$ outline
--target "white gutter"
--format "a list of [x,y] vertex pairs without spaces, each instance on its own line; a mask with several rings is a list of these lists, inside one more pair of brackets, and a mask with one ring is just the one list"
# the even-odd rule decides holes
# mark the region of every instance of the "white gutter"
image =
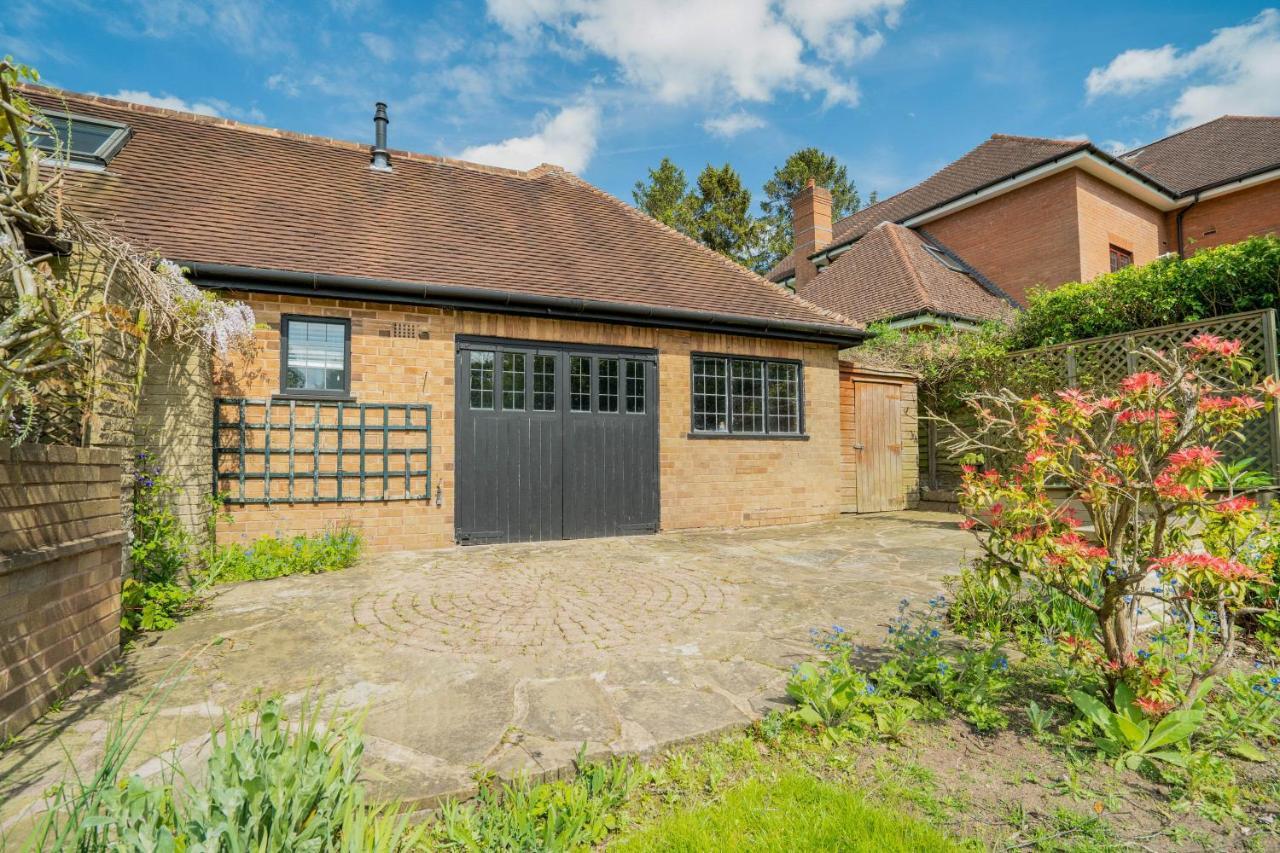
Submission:
[[[1200,192],[1197,197],[1202,201],[1235,192],[1280,178],[1280,167]],[[1183,204],[1189,204],[1192,199],[1186,199]]]

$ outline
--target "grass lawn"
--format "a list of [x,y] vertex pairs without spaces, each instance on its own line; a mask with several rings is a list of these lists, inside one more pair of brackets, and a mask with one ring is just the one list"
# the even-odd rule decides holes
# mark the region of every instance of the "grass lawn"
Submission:
[[619,840],[610,850],[633,851],[701,851],[705,850],[776,851],[841,850],[848,851],[950,851],[962,849],[928,825],[905,814],[866,802],[855,789],[827,782],[793,770],[775,779],[753,778],[728,789],[717,803],[670,812],[642,831]]

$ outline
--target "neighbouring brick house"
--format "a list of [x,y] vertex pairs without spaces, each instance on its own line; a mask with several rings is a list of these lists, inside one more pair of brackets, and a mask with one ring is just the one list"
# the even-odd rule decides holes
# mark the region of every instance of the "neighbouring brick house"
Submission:
[[1280,117],[1225,116],[1114,157],[1088,142],[996,135],[915,186],[833,223],[829,193],[821,187],[807,187],[792,200],[797,247],[768,274],[810,301],[862,322],[886,321],[899,326],[971,323],[1000,316],[1025,303],[1031,288],[1087,280],[1132,263],[1143,264],[1171,251],[1185,256],[1200,249],[1280,231]]
[[[249,303],[259,322],[254,352],[207,369],[179,358],[157,359],[144,380],[139,432],[191,494],[216,481],[233,519],[219,534],[241,538],[319,530],[342,520],[359,525],[374,548],[434,547],[450,543],[553,539],[664,530],[818,521],[855,506],[843,481],[857,473],[841,446],[842,379],[837,354],[866,335],[858,325],[728,261],[555,166],[517,172],[385,148],[386,114],[379,104],[373,148],[66,92],[36,89],[29,96],[82,140],[65,178],[71,205],[139,245],[188,267],[193,281]],[[914,442],[914,389],[907,378],[889,376],[880,382],[902,390],[866,396],[894,428],[865,442],[899,458]],[[904,507],[914,497],[914,457],[885,469],[890,503]]]

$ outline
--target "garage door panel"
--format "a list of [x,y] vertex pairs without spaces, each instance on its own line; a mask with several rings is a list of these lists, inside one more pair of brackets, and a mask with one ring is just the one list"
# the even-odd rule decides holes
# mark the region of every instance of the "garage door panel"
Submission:
[[532,541],[617,535],[658,529],[656,390],[656,361],[650,354],[502,342],[460,343],[457,372],[457,534],[460,542]]

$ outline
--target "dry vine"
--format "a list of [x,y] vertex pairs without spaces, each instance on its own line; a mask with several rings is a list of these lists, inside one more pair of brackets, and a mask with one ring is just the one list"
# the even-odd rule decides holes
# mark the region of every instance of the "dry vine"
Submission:
[[[25,441],[77,445],[91,442],[88,425],[96,407],[113,398],[128,402],[136,393],[148,342],[165,341],[224,352],[249,340],[254,324],[252,312],[243,304],[219,299],[192,286],[177,266],[154,253],[143,252],[62,204],[63,152],[49,156],[32,143],[34,133],[57,139],[53,126],[21,95],[20,82],[38,79],[34,70],[0,60],[0,338],[0,441],[13,444]],[[108,368],[107,361],[127,351],[137,351],[136,369],[123,375]],[[134,346],[118,345],[131,336]]]

